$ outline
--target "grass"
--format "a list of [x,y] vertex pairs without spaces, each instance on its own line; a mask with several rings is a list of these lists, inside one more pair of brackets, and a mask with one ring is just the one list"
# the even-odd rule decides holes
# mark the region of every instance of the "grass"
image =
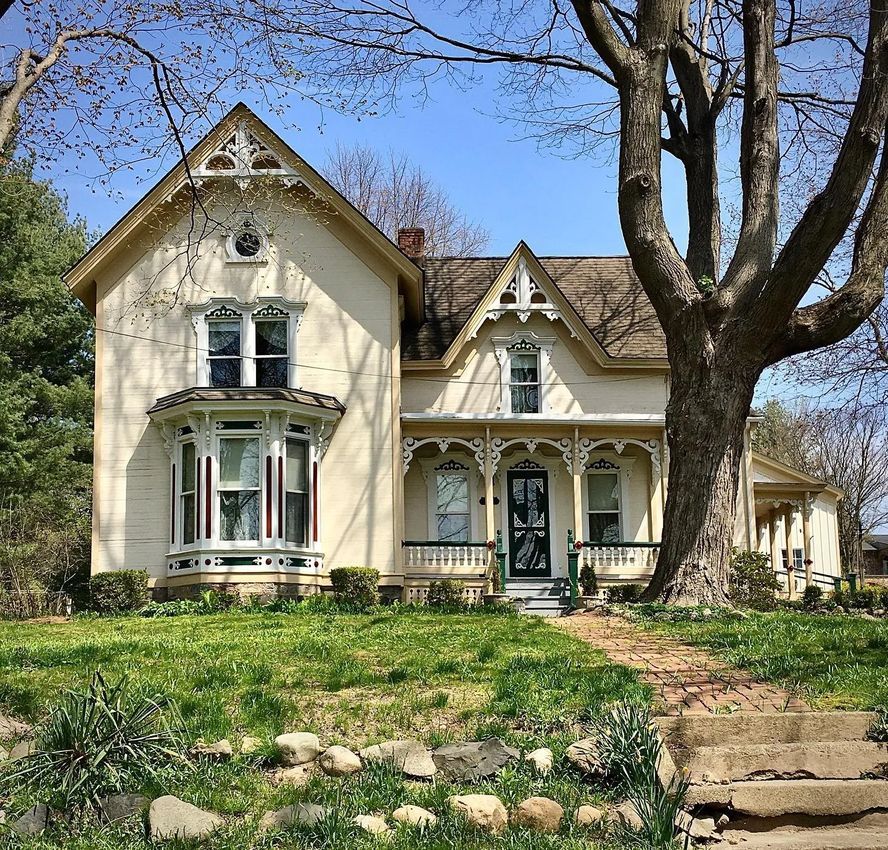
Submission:
[[[0,710],[39,720],[65,688],[84,685],[96,669],[110,681],[126,675],[136,692],[165,694],[177,702],[191,738],[210,741],[227,736],[235,746],[242,735],[256,735],[268,741],[285,730],[316,730],[324,744],[343,743],[355,749],[388,738],[418,737],[430,745],[497,734],[525,751],[546,744],[559,756],[582,732],[583,720],[616,700],[646,701],[649,694],[630,669],[608,663],[602,654],[541,620],[509,616],[451,615],[397,611],[360,615],[330,614],[225,614],[148,620],[136,618],[79,619],[63,624],[0,623]],[[497,793],[509,806],[530,795],[553,796],[571,814],[579,804],[600,802],[602,794],[561,770],[548,778],[535,777],[524,763],[509,767],[493,782],[470,788],[449,783],[408,783],[384,770],[370,770],[350,781],[314,779],[304,788],[274,788],[252,758],[166,771],[149,790],[154,794],[171,793],[225,816],[230,824],[211,844],[216,848],[323,847],[336,848],[379,846],[348,823],[353,815],[390,811],[408,801],[442,813],[449,794],[471,791]],[[559,837],[545,837],[517,830],[493,842],[445,816],[440,826],[420,840],[412,831],[399,832],[392,847],[505,848],[605,848],[605,840],[589,842],[589,832],[573,834],[567,825]],[[262,812],[302,800],[333,806],[341,815],[324,836],[316,830],[289,831],[284,840],[256,834],[255,823]],[[145,846],[140,826],[131,824],[98,831],[57,829],[26,847],[123,850]],[[11,816],[33,803],[35,798],[19,792],[3,806]]]
[[888,705],[888,620],[869,620],[855,616],[826,615],[795,612],[751,613],[747,619],[725,618],[697,621],[681,620],[677,622],[650,620],[637,611],[639,624],[708,650],[714,657],[750,671],[754,676],[781,686],[799,695],[815,709],[871,710]]

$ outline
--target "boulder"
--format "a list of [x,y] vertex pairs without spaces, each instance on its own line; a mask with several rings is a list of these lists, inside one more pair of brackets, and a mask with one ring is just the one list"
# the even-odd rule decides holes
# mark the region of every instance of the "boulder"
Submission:
[[409,804],[397,808],[392,814],[392,819],[400,823],[415,826],[422,828],[434,826],[437,822],[437,817],[431,812],[421,807]]
[[349,749],[343,746],[334,745],[330,747],[319,756],[318,763],[325,774],[334,777],[342,777],[352,775],[362,770],[362,764],[359,756]]
[[123,793],[112,795],[99,799],[100,817],[104,822],[109,824],[124,820],[139,813],[149,805],[150,799],[140,794],[131,794]]
[[675,823],[678,828],[692,839],[696,841],[707,840],[711,838],[717,829],[714,818],[695,818],[683,811],[679,811],[676,816]]
[[281,768],[271,773],[270,780],[274,785],[280,785],[294,787],[301,787],[307,784],[310,779],[317,774],[316,762],[309,763],[288,768]]
[[575,819],[576,825],[586,827],[598,824],[604,818],[604,812],[600,809],[594,806],[588,805],[583,805],[578,808],[576,814]]
[[643,821],[634,806],[630,801],[624,801],[613,809],[613,814],[616,821],[625,827],[636,831],[643,828]]
[[150,804],[148,818],[149,835],[152,842],[174,839],[200,841],[205,839],[224,824],[223,819],[217,815],[203,810],[172,795],[168,795],[156,799]]
[[535,831],[551,833],[558,832],[564,813],[563,808],[554,800],[544,797],[531,797],[521,802],[512,814],[512,820],[515,824]]
[[286,733],[275,738],[275,745],[280,763],[286,766],[295,766],[314,761],[318,756],[320,749],[318,737],[312,733],[307,732]]
[[467,795],[458,795],[448,798],[448,802],[452,809],[463,816],[469,824],[481,830],[495,834],[499,834],[505,830],[508,824],[508,813],[501,800],[494,795],[480,794],[471,794]]
[[263,740],[257,737],[248,735],[243,737],[240,746],[240,753],[243,755],[247,755],[252,754],[260,750],[263,745]]
[[428,751],[422,743],[416,740],[397,740],[385,742],[360,750],[360,758],[367,762],[388,764],[409,777],[423,779],[433,777],[437,771],[436,765]]
[[594,738],[587,738],[576,742],[568,747],[565,753],[565,757],[570,764],[586,776],[593,777],[600,777],[604,775],[604,770],[597,742]]
[[231,743],[226,739],[222,739],[213,743],[209,744],[199,741],[192,746],[190,750],[191,755],[199,758],[203,758],[213,761],[226,761],[233,757],[233,749]]
[[491,738],[483,741],[475,741],[444,745],[434,750],[432,758],[439,772],[447,779],[461,781],[477,781],[494,775],[509,762],[520,757],[519,751],[507,745],[499,738]]
[[374,835],[381,836],[390,832],[390,827],[383,818],[372,815],[356,815],[353,821],[358,827],[367,832]]
[[46,828],[50,815],[50,811],[46,805],[42,804],[38,804],[27,811],[11,824],[11,829],[20,836],[24,837],[40,835]]
[[552,770],[554,762],[554,755],[550,749],[546,748],[539,748],[530,752],[525,755],[525,761],[531,764],[535,772],[540,775],[546,775]]
[[35,742],[31,741],[22,741],[17,744],[8,752],[8,761],[16,761],[25,758],[29,756],[37,751],[37,746]]
[[308,803],[298,803],[276,811],[267,811],[260,820],[259,830],[264,832],[283,828],[295,824],[313,825],[324,819],[327,815],[327,809],[320,805]]
[[33,727],[24,721],[6,715],[0,714],[0,740],[7,741],[30,737],[33,732]]

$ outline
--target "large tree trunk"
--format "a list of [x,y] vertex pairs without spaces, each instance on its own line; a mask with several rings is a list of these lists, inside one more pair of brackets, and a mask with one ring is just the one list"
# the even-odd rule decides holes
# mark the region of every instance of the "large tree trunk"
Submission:
[[645,595],[645,599],[685,605],[729,603],[730,553],[734,534],[737,498],[746,422],[758,373],[724,364],[708,367],[698,363],[674,366],[670,399],[667,408],[667,435],[669,451],[669,487],[665,511],[663,539],[655,574]]

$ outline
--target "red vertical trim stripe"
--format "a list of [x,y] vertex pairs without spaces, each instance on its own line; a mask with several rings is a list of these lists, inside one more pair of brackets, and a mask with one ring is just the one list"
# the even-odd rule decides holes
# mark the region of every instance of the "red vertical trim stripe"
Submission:
[[283,457],[278,456],[278,536],[284,540],[285,534],[284,482],[284,462]]
[[273,533],[272,523],[273,501],[272,474],[272,459],[269,454],[266,458],[265,470],[266,474],[266,537],[271,538]]
[[195,532],[195,539],[200,541],[201,537],[201,485],[200,465],[199,458],[195,458],[195,465],[196,468],[195,483],[196,492],[195,497],[195,521],[196,525]]
[[205,465],[206,471],[206,493],[205,497],[206,503],[206,515],[205,520],[206,538],[212,537],[212,462],[210,457],[207,457]]
[[172,464],[171,507],[171,530],[170,534],[171,544],[175,544],[176,540],[176,489],[177,485],[176,464]]
[[310,509],[312,513],[312,539],[315,544],[318,540],[318,463],[314,461],[312,473],[312,496]]

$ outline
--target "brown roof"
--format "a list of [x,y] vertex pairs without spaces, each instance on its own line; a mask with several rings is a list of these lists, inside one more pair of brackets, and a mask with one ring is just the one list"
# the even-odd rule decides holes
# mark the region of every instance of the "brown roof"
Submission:
[[[583,322],[608,355],[615,358],[666,358],[665,339],[653,309],[634,272],[629,257],[538,257],[539,262],[574,308]],[[428,258],[424,260],[426,320],[418,329],[405,332],[403,358],[409,360],[441,359],[507,262],[507,257],[480,257],[476,258]]]
[[281,401],[338,411],[341,415],[347,408],[336,397],[300,389],[278,388],[208,388],[196,387],[180,391],[157,399],[154,405],[147,411],[148,415],[173,408],[191,402],[210,402],[217,403],[250,401],[259,403]]

